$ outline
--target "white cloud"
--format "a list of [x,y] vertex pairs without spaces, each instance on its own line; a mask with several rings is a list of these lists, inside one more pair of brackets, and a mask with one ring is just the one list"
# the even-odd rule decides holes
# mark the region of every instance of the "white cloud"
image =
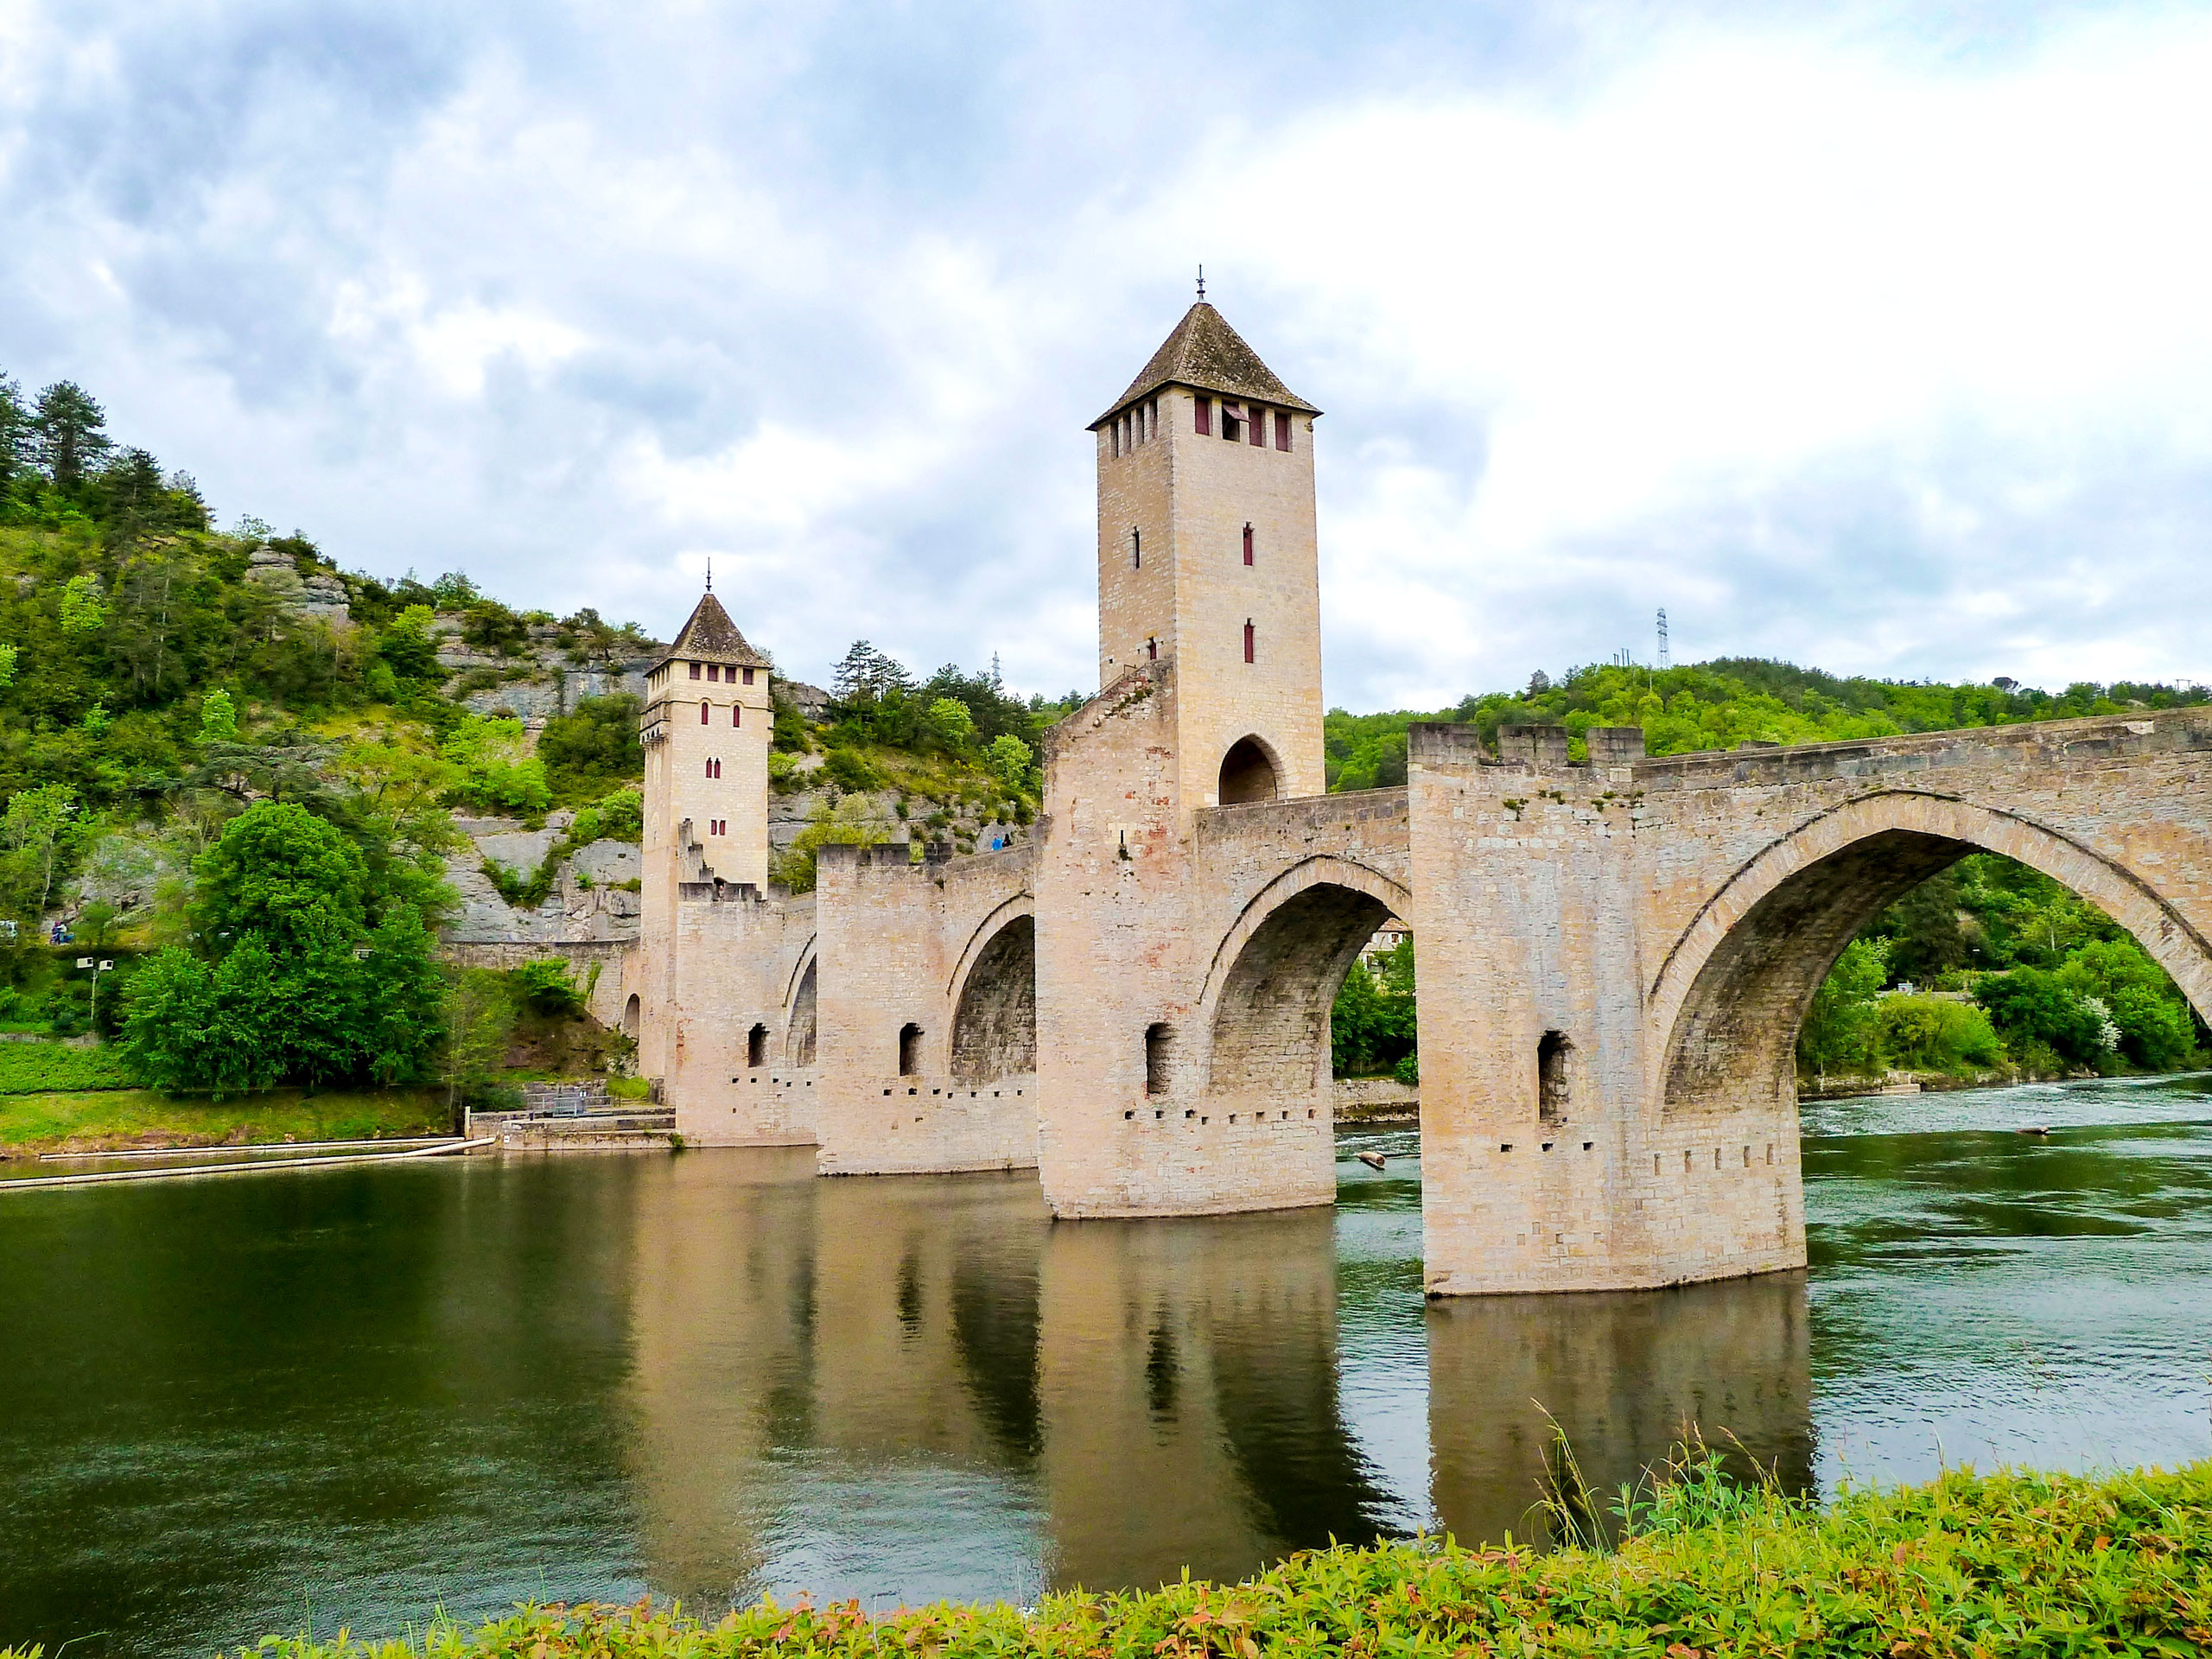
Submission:
[[678,621],[709,556],[758,641],[814,675],[861,632],[923,665],[1003,654],[1015,683],[1058,690],[1091,673],[1090,419],[1174,321],[1188,264],[1205,257],[1223,308],[1296,390],[1319,402],[1330,697],[1351,706],[1438,702],[1647,641],[1652,607],[1670,607],[1679,655],[1771,652],[1849,671],[2065,678],[2212,671],[2196,643],[2212,587],[2202,525],[2212,493],[2212,232],[2200,210],[2212,161],[2212,22],[2188,10],[2003,16],[1696,15],[1626,25],[1613,10],[1530,5],[1479,32],[1430,16],[1297,11],[1265,38],[1192,16],[1087,21],[1051,8],[949,16],[827,10],[298,13],[238,4],[57,26],[32,7],[1,14],[0,207],[21,234],[0,250],[0,363],[28,378],[77,378],[107,398],[118,431],[197,471],[220,507],[302,524],[348,562],[385,572],[465,568],[518,602]]

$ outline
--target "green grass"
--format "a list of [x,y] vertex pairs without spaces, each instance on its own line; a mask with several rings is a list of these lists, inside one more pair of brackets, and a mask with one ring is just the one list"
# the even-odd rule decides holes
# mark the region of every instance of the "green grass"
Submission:
[[89,1048],[73,1047],[58,1041],[18,1042],[0,1042],[0,1096],[16,1096],[61,1090],[74,1091],[130,1089],[139,1081],[118,1048],[109,1046]]
[[444,1134],[449,1125],[442,1095],[429,1090],[332,1091],[308,1096],[298,1089],[279,1089],[265,1094],[213,1102],[197,1097],[173,1099],[155,1091],[141,1090],[48,1093],[0,1098],[0,1152],[30,1153],[139,1146],[236,1144]]
[[870,1618],[853,1603],[782,1609],[768,1602],[708,1623],[648,1605],[527,1608],[472,1631],[443,1624],[402,1644],[274,1637],[255,1651],[283,1659],[389,1659],[426,1655],[445,1659],[1247,1659],[1329,1655],[1357,1659],[1533,1659],[1538,1654],[1699,1659],[1709,1655],[1810,1656],[2201,1656],[2212,1643],[2212,1461],[2173,1472],[2143,1471],[2107,1478],[1955,1472],[1923,1487],[1850,1492],[1823,1510],[1755,1490],[1717,1506],[1662,1491],[1645,1512],[1646,1529],[1611,1552],[1408,1542],[1306,1553],[1232,1588],[1187,1582],[1150,1593],[1049,1595],[1027,1612],[1007,1605],[931,1605]]

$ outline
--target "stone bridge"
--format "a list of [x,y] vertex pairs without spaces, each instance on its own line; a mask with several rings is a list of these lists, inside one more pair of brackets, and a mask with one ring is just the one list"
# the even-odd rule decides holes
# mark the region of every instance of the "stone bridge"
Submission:
[[1591,733],[1592,763],[1570,766],[1563,729],[1508,731],[1493,755],[1464,726],[1417,726],[1409,748],[1414,928],[1419,947],[1427,1279],[1433,1294],[1647,1287],[1793,1268],[1806,1261],[1793,1059],[1796,1032],[1814,992],[1857,929],[1922,880],[1977,849],[2006,855],[2064,882],[2128,929],[2203,1014],[2212,1009],[2212,712],[2195,709],[1834,744],[1645,759],[1639,732]]
[[2212,827],[2204,776],[2212,710],[2188,710],[1826,746],[1648,759],[1637,730],[1592,730],[1579,763],[1564,728],[1506,728],[1491,750],[1466,726],[1415,727],[1407,789],[1325,795],[1313,405],[1295,397],[1202,300],[1092,431],[1098,467],[1099,694],[1046,734],[1042,809],[1031,845],[973,857],[826,846],[811,895],[768,888],[772,670],[709,592],[647,677],[641,946],[620,988],[645,1071],[661,1078],[687,1142],[816,1145],[823,1173],[887,1174],[1036,1166],[1052,1212],[1067,1219],[1294,1209],[1334,1199],[1329,1013],[1351,959],[1387,915],[1402,917],[1418,938],[1427,1287],[1437,1294],[1638,1287],[1796,1268],[1805,1257],[1794,1086],[1795,1035],[1811,996],[1853,932],[1891,900],[1976,848],[2005,854],[2064,881],[2133,932],[2203,1013],[2212,1009]]

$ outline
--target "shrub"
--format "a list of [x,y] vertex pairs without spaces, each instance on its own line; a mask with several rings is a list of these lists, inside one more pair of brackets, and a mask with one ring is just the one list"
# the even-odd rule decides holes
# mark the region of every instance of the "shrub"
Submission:
[[138,1086],[140,1080],[127,1055],[120,1049],[108,1046],[85,1048],[43,1041],[0,1043],[0,1095],[124,1089]]
[[1934,994],[1887,995],[1874,1005],[1872,1021],[1879,1051],[1892,1065],[1916,1070],[1956,1071],[1970,1066],[1994,1066],[2005,1058],[2003,1046],[1983,1010],[1973,1004]]
[[543,812],[552,801],[543,760],[524,753],[524,732],[520,721],[471,715],[463,719],[442,747],[442,756],[460,769],[460,780],[452,791],[454,801],[482,812],[529,815]]
[[573,1014],[582,1013],[584,1004],[582,992],[571,975],[568,963],[561,958],[544,958],[528,961],[512,970],[511,976],[521,995],[533,1010],[546,1014]]
[[536,754],[544,763],[549,786],[563,801],[591,800],[642,774],[644,763],[637,730],[640,705],[637,696],[623,694],[582,700],[571,712],[548,720],[540,736]]
[[399,1656],[632,1659],[681,1654],[703,1659],[899,1659],[921,1653],[952,1659],[1210,1659],[1211,1656],[1620,1655],[1650,1659],[1707,1655],[2180,1656],[2202,1652],[2212,1634],[2212,1462],[2108,1478],[1952,1471],[1922,1487],[1854,1487],[1823,1509],[1730,1480],[1707,1462],[1631,1494],[1629,1536],[1615,1548],[1471,1547],[1435,1537],[1299,1552],[1234,1588],[1191,1580],[1149,1591],[1052,1592],[1025,1609],[998,1603],[903,1607],[871,1616],[856,1603],[757,1603],[706,1624],[671,1606],[525,1605],[471,1633],[441,1622],[405,1644],[367,1648],[351,1637],[271,1637],[252,1650],[270,1659],[399,1659]]
[[880,772],[863,755],[850,747],[838,747],[829,749],[822,770],[830,781],[849,791],[863,792],[880,787],[883,780]]

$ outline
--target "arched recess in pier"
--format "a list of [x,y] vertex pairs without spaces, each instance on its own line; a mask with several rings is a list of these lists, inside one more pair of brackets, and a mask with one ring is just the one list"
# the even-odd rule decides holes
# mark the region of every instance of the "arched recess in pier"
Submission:
[[1002,906],[988,919],[968,950],[954,1009],[949,1068],[955,1083],[974,1084],[1033,1072],[1036,1066],[1036,957],[1034,913],[1026,895]]

